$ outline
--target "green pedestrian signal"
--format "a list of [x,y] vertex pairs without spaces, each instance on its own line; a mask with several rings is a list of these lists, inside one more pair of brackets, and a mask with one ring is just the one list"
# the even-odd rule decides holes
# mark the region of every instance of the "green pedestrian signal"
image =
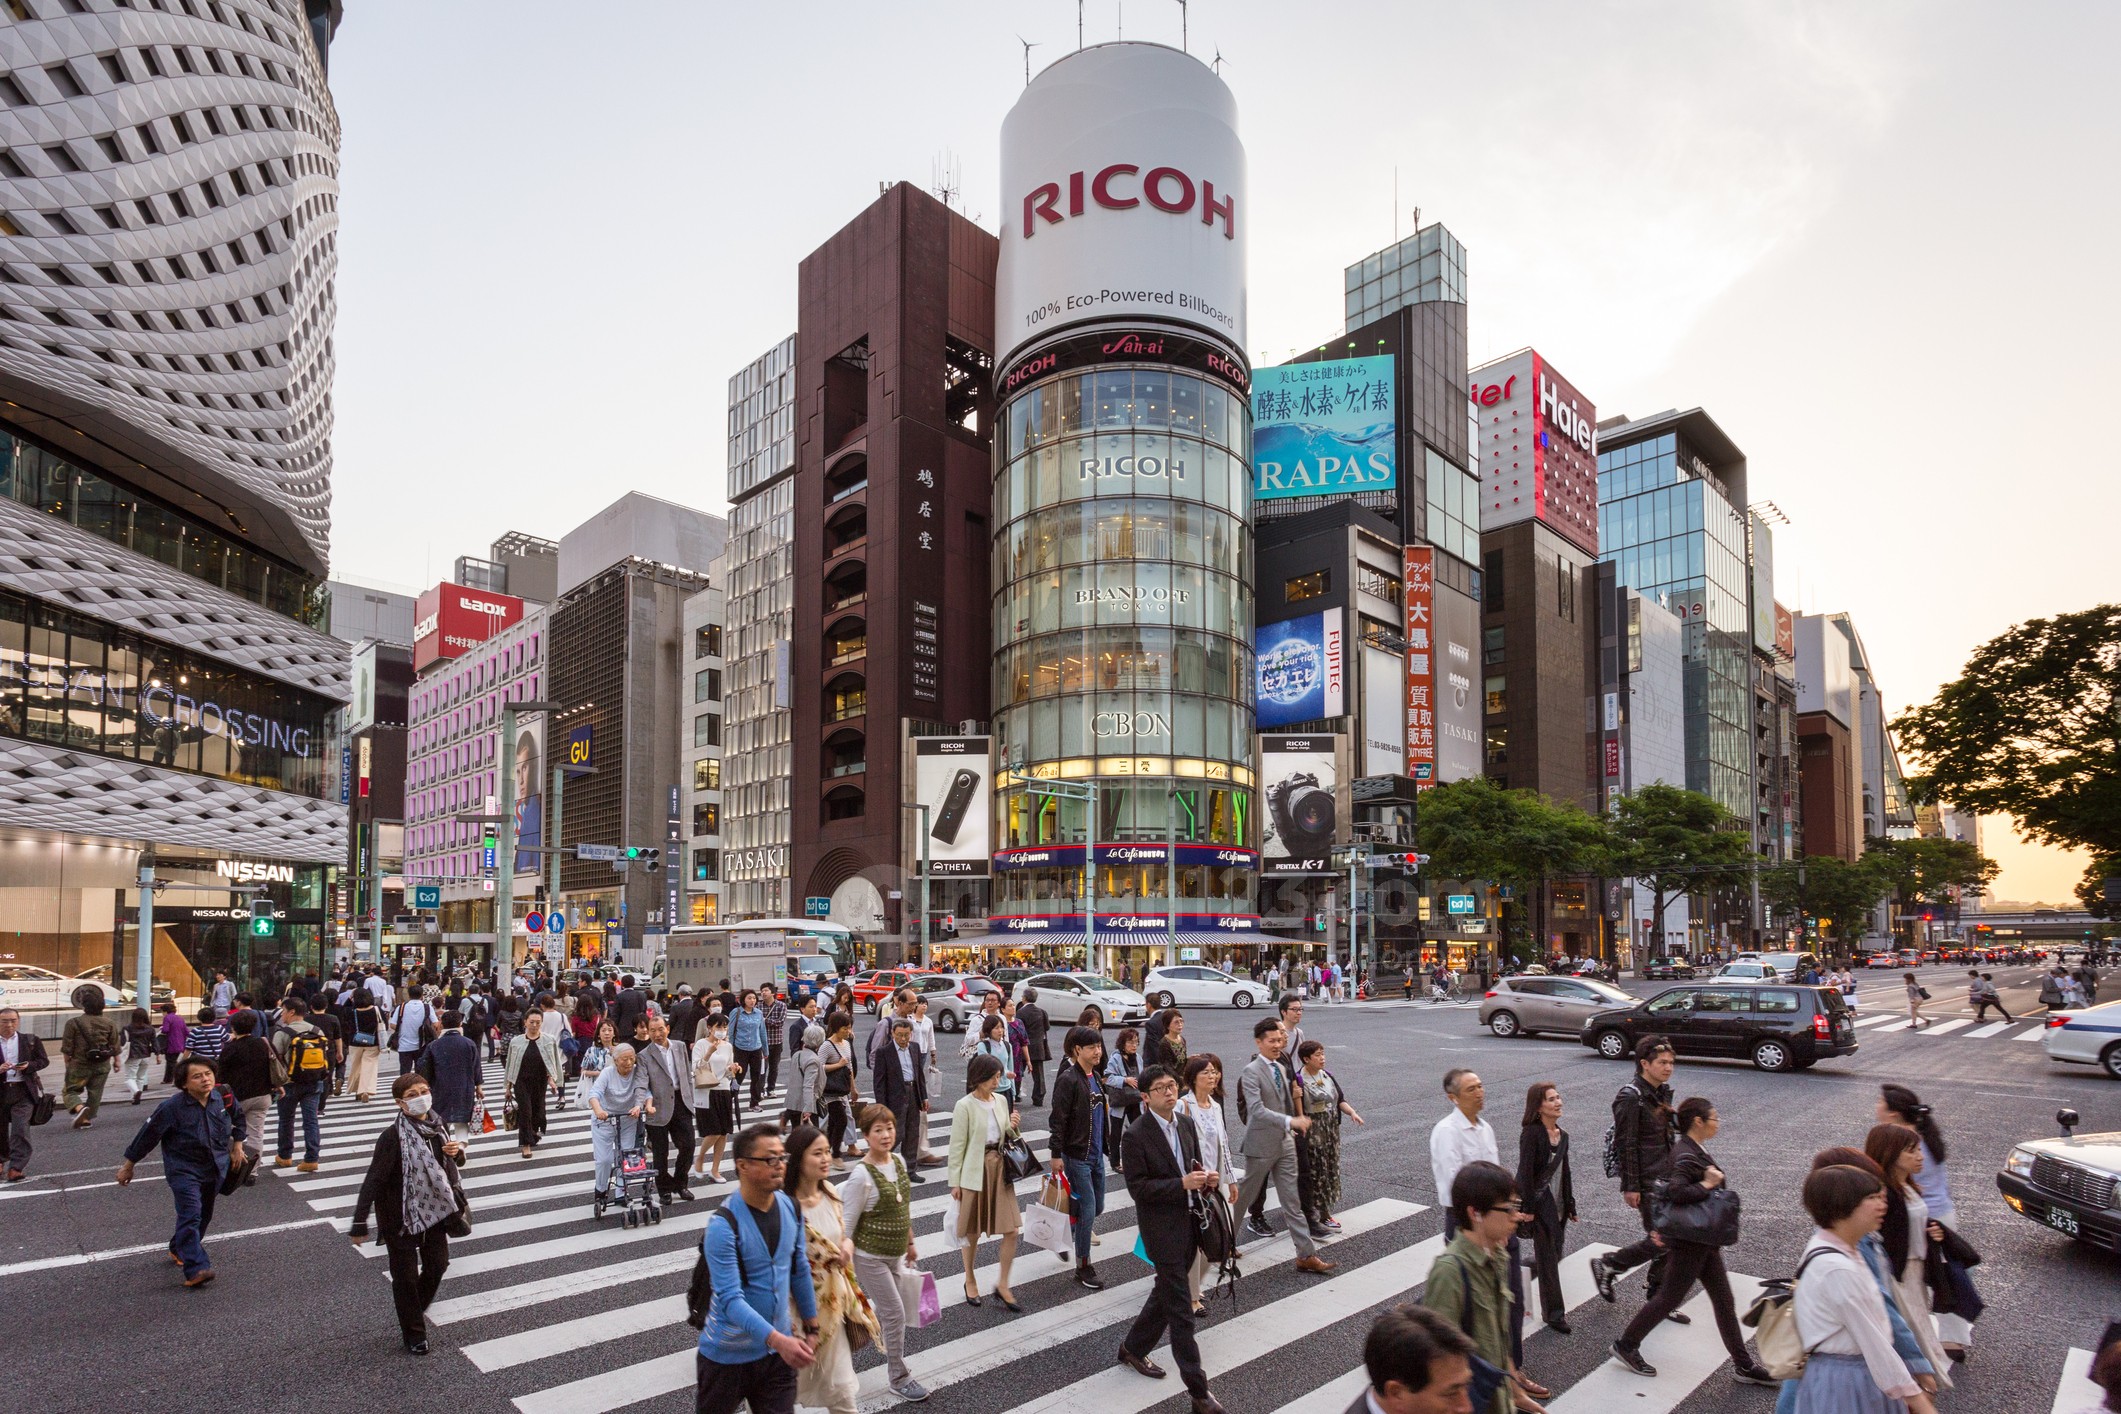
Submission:
[[270,937],[275,934],[276,920],[271,914],[253,915],[250,921],[250,932],[253,937]]

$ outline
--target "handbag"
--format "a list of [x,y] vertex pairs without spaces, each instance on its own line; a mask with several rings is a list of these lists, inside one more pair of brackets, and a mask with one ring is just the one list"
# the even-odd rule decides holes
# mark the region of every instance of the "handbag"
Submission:
[[1671,1202],[1668,1196],[1669,1179],[1659,1179],[1653,1184],[1650,1196],[1652,1228],[1667,1240],[1722,1247],[1735,1245],[1739,1239],[1740,1202],[1738,1195],[1726,1186],[1716,1187],[1701,1203],[1679,1204]]
[[1018,1132],[1012,1129],[1001,1147],[1001,1163],[1006,1180],[1013,1185],[1039,1173],[1042,1167],[1028,1141]]
[[50,1092],[40,1091],[31,1103],[29,1121],[32,1126],[39,1126],[49,1123],[55,1112],[55,1101]]
[[258,1165],[259,1157],[254,1153],[247,1153],[245,1158],[241,1164],[231,1164],[218,1189],[219,1196],[230,1196],[248,1179],[253,1175]]

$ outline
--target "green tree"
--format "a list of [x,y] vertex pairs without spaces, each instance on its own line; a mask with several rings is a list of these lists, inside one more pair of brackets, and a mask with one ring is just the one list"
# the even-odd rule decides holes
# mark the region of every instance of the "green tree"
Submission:
[[1891,839],[1874,837],[1866,842],[1864,858],[1885,881],[1904,913],[1926,904],[1934,908],[1954,908],[1958,897],[1982,895],[2000,868],[1969,842],[1942,838]]
[[1926,768],[1916,784],[1919,793],[1977,811],[2010,814],[2025,835],[2054,845],[2085,847],[2099,855],[2121,855],[2121,605],[2111,604],[2053,618],[2029,620],[1976,649],[1959,678],[1943,686],[1932,700],[1901,715],[1892,724],[1899,740]]
[[1831,927],[1837,946],[1852,953],[1878,903],[1883,900],[1893,887],[1889,868],[1869,854],[1854,862],[1822,854],[1762,871],[1762,895],[1781,908],[1797,909]]
[[2081,905],[2095,918],[2110,919],[2121,918],[2121,903],[2109,903],[2104,897],[2104,881],[2110,878],[2121,878],[2121,855],[2103,855],[2092,858],[2074,891]]
[[1611,854],[1611,839],[1603,821],[1572,805],[1558,804],[1532,791],[1505,789],[1478,777],[1435,786],[1421,794],[1418,815],[1419,849],[1430,856],[1429,873],[1446,877],[1508,884],[1531,904],[1526,921],[1544,931],[1545,886],[1549,880],[1604,872]]
[[1747,879],[1753,858],[1750,840],[1733,814],[1707,795],[1656,782],[1621,798],[1611,827],[1615,846],[1613,872],[1635,877],[1653,893],[1655,937],[1663,939],[1664,916],[1670,901],[1679,895],[1734,887]]

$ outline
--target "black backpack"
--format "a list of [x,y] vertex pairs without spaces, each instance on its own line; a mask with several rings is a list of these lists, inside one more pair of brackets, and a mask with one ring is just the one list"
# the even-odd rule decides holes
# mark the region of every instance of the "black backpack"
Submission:
[[[712,1301],[713,1291],[711,1272],[705,1256],[703,1239],[688,1285],[686,1323],[696,1331],[703,1330]],[[741,1248],[741,1233],[730,1210],[725,1206],[715,1209],[710,1216],[710,1222],[715,1218],[726,1218],[737,1237],[736,1258],[741,1282],[747,1282]]]

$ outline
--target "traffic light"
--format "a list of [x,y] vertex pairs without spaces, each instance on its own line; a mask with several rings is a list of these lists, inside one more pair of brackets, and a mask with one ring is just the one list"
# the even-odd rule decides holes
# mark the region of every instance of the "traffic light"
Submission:
[[273,937],[276,929],[276,919],[271,913],[253,915],[250,921],[250,934],[255,937]]
[[625,846],[621,852],[621,857],[628,864],[639,864],[646,872],[655,873],[661,869],[661,849],[656,847]]
[[1390,853],[1377,857],[1379,862],[1388,866],[1395,866],[1411,870],[1418,870],[1429,862],[1429,856],[1417,853]]
[[1327,932],[1328,921],[1325,913],[1314,914],[1314,931],[1321,933]]

